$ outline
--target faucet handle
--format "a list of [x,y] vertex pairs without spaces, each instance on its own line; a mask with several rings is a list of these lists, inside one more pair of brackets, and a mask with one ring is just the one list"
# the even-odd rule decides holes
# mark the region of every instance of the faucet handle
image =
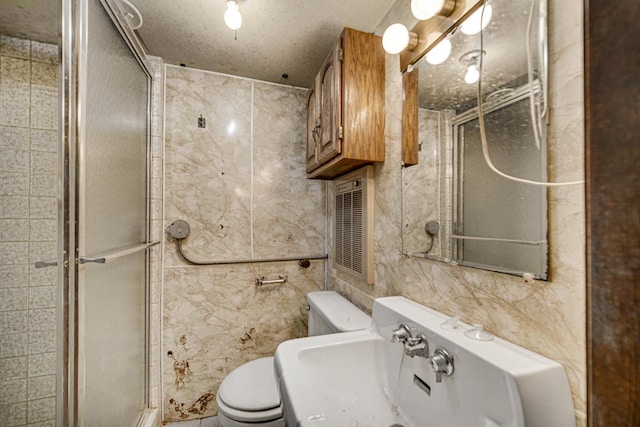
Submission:
[[433,355],[430,359],[430,364],[433,371],[436,375],[436,383],[442,383],[442,375],[449,376],[454,372],[453,357],[448,351],[440,347],[435,350]]

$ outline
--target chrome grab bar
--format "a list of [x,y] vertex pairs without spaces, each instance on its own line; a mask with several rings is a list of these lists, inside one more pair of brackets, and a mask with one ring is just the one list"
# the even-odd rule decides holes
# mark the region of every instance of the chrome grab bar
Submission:
[[154,242],[146,243],[127,249],[110,254],[101,257],[91,258],[83,257],[79,257],[78,261],[80,264],[93,263],[97,263],[104,264],[123,257],[145,250],[154,246],[160,243],[160,241],[156,241]]
[[511,243],[536,246],[547,244],[547,240],[537,241],[518,240],[512,239],[495,238],[481,237],[471,236],[455,235],[451,235],[452,239],[465,240],[490,241],[494,242]]
[[279,275],[279,279],[267,280],[264,279],[264,276],[259,276],[255,277],[255,284],[258,286],[273,284],[286,283],[289,276],[285,275]]

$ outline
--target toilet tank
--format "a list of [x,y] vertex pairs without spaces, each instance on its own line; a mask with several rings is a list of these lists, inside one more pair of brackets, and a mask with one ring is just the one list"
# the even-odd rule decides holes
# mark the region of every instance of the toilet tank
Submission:
[[371,322],[371,318],[347,300],[334,291],[317,291],[307,294],[307,300],[309,305],[308,322],[308,336],[312,336],[351,331],[360,330],[368,328]]

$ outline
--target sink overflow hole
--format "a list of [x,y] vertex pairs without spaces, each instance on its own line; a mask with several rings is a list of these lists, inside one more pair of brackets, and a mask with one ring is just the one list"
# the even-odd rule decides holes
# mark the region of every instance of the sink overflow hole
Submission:
[[414,384],[428,395],[430,396],[431,389],[429,385],[424,381],[416,375],[414,374],[413,380]]

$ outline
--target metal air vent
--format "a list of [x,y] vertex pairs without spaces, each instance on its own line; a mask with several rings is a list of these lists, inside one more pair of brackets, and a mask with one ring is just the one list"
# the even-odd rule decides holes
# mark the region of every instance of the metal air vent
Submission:
[[373,227],[373,199],[374,179],[373,166],[367,166],[358,170],[336,179],[335,184],[335,201],[334,224],[335,235],[333,264],[335,268],[354,274],[369,284],[373,284],[374,280],[373,257],[373,244],[374,240]]

